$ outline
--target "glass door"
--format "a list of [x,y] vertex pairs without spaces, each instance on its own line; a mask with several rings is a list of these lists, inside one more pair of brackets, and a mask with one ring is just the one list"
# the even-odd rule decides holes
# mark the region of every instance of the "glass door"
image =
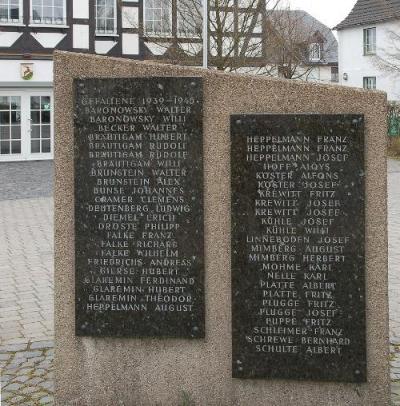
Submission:
[[52,122],[51,95],[30,95],[30,102],[30,154],[33,158],[36,156],[46,156],[52,153]]
[[6,96],[0,95],[0,158],[6,159],[11,158],[20,159],[22,151],[22,140],[21,117],[21,96]]
[[53,97],[51,91],[27,90],[6,90],[0,91],[0,161],[40,160],[51,159],[53,158],[54,139],[53,134]]

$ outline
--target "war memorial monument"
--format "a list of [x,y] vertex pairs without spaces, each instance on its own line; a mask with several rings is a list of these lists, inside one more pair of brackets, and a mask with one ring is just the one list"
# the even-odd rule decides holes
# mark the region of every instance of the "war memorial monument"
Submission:
[[386,139],[386,94],[355,89],[216,72],[207,70],[79,54],[55,52],[56,149],[55,154],[55,253],[56,401],[60,404],[99,405],[180,405],[189,399],[194,405],[278,405],[389,405],[386,191]]

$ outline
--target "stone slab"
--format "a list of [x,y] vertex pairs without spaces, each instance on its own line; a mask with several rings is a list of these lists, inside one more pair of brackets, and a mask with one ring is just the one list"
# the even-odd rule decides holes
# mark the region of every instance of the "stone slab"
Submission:
[[199,77],[159,77],[161,78],[85,79],[75,81],[75,201],[76,333],[83,336],[178,337],[197,338],[204,337],[203,173],[202,100],[202,83]]
[[364,212],[365,190],[364,149],[364,117],[360,115],[319,115],[315,114],[283,115],[246,114],[231,116],[232,250],[232,288],[233,346],[232,371],[235,378],[275,378],[357,382],[366,382],[365,279],[365,229]]
[[[386,193],[386,96],[382,93],[349,88],[221,73],[191,68],[72,53],[55,52],[55,137],[55,324],[56,344],[55,359],[56,401],[60,404],[113,405],[119,402],[143,406],[160,404],[164,406],[181,404],[185,395],[199,405],[221,406],[244,405],[261,406],[267,403],[272,406],[293,405],[316,406],[360,405],[389,405],[390,392],[388,360],[387,256]],[[230,115],[249,113],[272,113],[365,114],[366,220],[366,279],[367,383],[344,383],[283,380],[232,379],[231,312],[231,284]],[[206,335],[205,340],[101,338],[75,337],[74,298],[74,243],[73,78],[104,77],[146,77],[151,76],[203,76],[204,106],[204,196],[205,234],[205,317]]]

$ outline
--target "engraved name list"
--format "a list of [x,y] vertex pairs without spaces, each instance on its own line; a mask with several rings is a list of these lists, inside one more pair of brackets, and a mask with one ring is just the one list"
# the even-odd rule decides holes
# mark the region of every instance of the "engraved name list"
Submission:
[[363,117],[351,115],[244,115],[232,117],[232,261],[233,333],[233,376],[240,378],[282,378],[327,380],[357,382],[366,380],[364,270],[364,202]]
[[75,122],[75,239],[76,261],[76,334],[81,335],[112,336],[163,336],[196,338],[204,336],[203,241],[202,85],[201,78],[157,78],[107,79],[76,79]]

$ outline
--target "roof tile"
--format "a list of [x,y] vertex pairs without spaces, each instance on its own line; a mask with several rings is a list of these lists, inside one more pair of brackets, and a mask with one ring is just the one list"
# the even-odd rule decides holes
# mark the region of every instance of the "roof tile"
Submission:
[[338,30],[359,25],[364,25],[374,23],[382,22],[393,19],[400,18],[400,0],[358,0],[351,12],[341,23],[337,25],[334,29]]

